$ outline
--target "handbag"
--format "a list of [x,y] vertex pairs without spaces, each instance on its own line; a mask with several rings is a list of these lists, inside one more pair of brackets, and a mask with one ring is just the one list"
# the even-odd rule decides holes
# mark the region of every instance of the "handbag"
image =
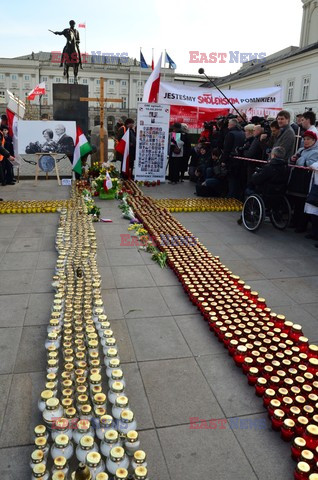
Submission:
[[316,207],[318,207],[318,185],[314,184],[313,184],[306,199],[306,203],[307,203]]

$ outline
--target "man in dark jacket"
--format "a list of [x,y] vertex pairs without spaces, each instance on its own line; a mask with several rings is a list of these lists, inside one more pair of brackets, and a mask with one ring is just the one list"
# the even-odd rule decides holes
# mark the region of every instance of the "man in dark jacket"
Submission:
[[279,125],[280,129],[280,133],[276,139],[275,138],[274,147],[278,147],[279,146],[285,148],[285,153],[284,158],[287,162],[294,153],[295,143],[295,134],[294,130],[290,127],[290,115],[288,111],[283,110],[278,113],[277,117],[277,121]]
[[57,144],[57,153],[64,153],[69,155],[73,155],[74,149],[74,142],[72,137],[66,134],[66,129],[64,125],[60,124],[58,124],[55,128],[55,132],[58,137]]
[[228,132],[225,137],[224,141],[223,152],[221,158],[221,163],[225,164],[229,173],[228,182],[229,180],[229,186],[228,197],[240,199],[242,195],[240,187],[241,182],[240,181],[241,164],[241,160],[237,160],[233,158],[236,153],[236,148],[244,146],[245,137],[244,133],[240,128],[238,120],[235,118],[229,120],[228,127]]
[[284,193],[287,184],[289,172],[287,163],[285,159],[285,151],[283,147],[273,147],[271,154],[271,159],[265,166],[258,170],[252,175],[251,180],[246,193],[248,195],[255,192],[258,193],[271,195],[280,193]]

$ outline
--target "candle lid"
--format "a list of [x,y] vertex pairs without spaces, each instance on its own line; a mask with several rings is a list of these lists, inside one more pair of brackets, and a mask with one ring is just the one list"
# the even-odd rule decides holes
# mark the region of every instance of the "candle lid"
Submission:
[[295,422],[291,419],[285,419],[284,422],[284,426],[288,428],[294,428],[295,424]]
[[318,436],[318,426],[311,424],[306,427],[307,434],[308,432],[309,434],[314,436]]
[[297,470],[302,473],[309,473],[310,471],[310,467],[308,463],[304,462],[300,461],[302,462],[298,462],[297,466]]
[[118,439],[119,434],[118,433],[116,430],[107,430],[109,431],[105,432],[104,438],[106,442],[111,443],[115,443]]
[[88,435],[84,435],[80,440],[80,443],[83,448],[92,448],[94,443],[94,438],[92,436]]
[[284,411],[280,409],[276,409],[275,411],[274,409],[274,417],[279,418],[277,419],[281,419],[285,416],[285,412]]
[[41,392],[41,399],[45,401],[53,397],[53,393],[52,390],[45,390]]
[[101,472],[97,474],[95,478],[95,480],[108,480],[109,478],[108,474],[103,472]]
[[142,450],[137,450],[134,454],[134,460],[138,463],[144,462],[146,459],[146,453]]
[[43,436],[46,432],[46,427],[43,425],[38,425],[34,428],[34,432],[36,436]]
[[135,476],[135,478],[139,480],[144,479],[146,479],[148,472],[147,468],[143,466],[137,466],[134,472]]
[[128,475],[128,473],[127,469],[121,467],[116,470],[115,479],[116,480],[123,480],[127,479]]
[[122,395],[116,398],[115,405],[119,407],[123,408],[127,406],[128,406],[129,401],[127,396],[123,395]]
[[42,450],[36,449],[31,453],[31,457],[32,461],[36,463],[40,463],[43,459],[44,455],[44,452]]
[[40,464],[34,466],[33,468],[33,472],[34,476],[39,477],[44,475],[46,471],[46,465],[44,463],[40,463]]
[[137,441],[139,436],[138,432],[134,430],[131,430],[127,432],[126,438],[127,438],[129,442],[133,442]]
[[69,437],[67,435],[61,434],[55,438],[55,442],[57,446],[62,447],[66,447],[68,445],[69,441]]
[[121,412],[120,417],[123,422],[132,422],[134,418],[134,413],[130,410],[129,410],[126,409]]
[[124,386],[122,382],[120,381],[114,381],[111,385],[111,390],[115,392],[122,392],[124,390]]
[[97,452],[89,452],[86,457],[86,461],[89,467],[95,467],[100,463],[101,459],[101,455]]
[[52,480],[64,480],[66,479],[65,474],[64,472],[60,471],[55,471],[52,476]]
[[295,446],[299,447],[300,448],[304,448],[306,446],[306,442],[304,438],[300,437],[296,437],[293,442]]
[[111,460],[112,460],[116,462],[120,461],[123,458],[125,454],[125,452],[123,448],[119,446],[115,446],[117,447],[113,447],[110,451],[110,456]]
[[309,462],[313,460],[314,456],[314,454],[309,450],[306,449],[301,451],[301,456],[305,461],[309,461]]
[[301,416],[299,416],[297,420],[299,424],[300,423],[302,425],[307,425],[309,423],[309,419],[308,421],[307,417]]
[[64,468],[67,462],[66,458],[63,456],[59,456],[54,459],[54,465],[59,468]]

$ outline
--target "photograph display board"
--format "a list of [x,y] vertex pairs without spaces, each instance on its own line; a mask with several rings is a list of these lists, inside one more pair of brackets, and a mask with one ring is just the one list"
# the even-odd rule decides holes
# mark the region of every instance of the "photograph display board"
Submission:
[[156,181],[165,182],[165,178],[168,148],[169,126],[170,106],[166,105],[151,103],[138,103],[137,112],[137,129],[136,150],[135,173],[135,179],[142,181]]
[[73,154],[76,137],[76,122],[72,121],[18,121],[17,138],[18,136],[18,152],[21,156],[23,154],[48,153],[57,153],[71,155]]

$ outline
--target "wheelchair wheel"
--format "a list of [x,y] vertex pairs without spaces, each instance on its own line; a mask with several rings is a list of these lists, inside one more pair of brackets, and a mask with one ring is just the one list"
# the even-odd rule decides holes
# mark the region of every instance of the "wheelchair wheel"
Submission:
[[276,229],[282,230],[286,229],[289,225],[291,218],[291,208],[289,202],[285,196],[281,196],[275,200],[275,205],[271,209],[270,214],[270,218],[271,222]]
[[264,203],[262,199],[259,195],[255,194],[251,195],[245,200],[242,211],[242,221],[245,228],[250,231],[254,232],[258,230],[264,220],[265,216],[265,207]]

